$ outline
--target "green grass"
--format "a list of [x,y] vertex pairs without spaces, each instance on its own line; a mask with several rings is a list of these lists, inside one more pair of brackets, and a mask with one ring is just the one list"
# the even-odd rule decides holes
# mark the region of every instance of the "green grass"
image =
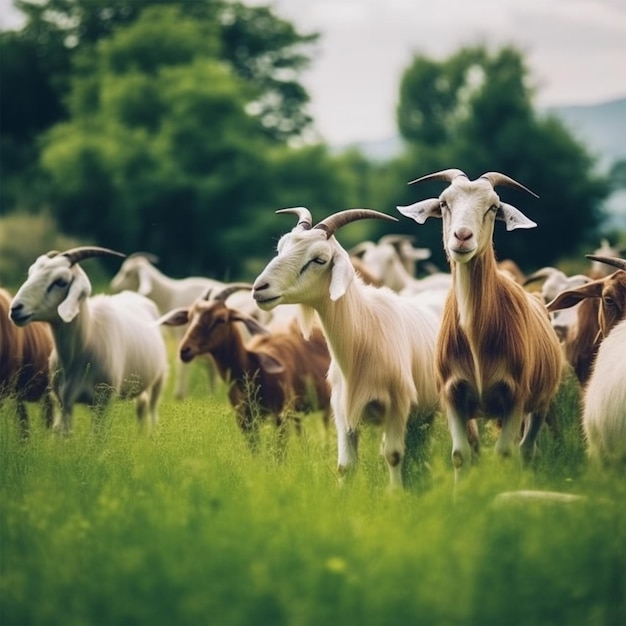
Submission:
[[[427,442],[426,462],[413,471],[410,486],[401,493],[387,493],[387,467],[378,455],[379,429],[365,428],[356,477],[342,489],[337,486],[335,434],[324,432],[320,415],[308,416],[301,440],[291,434],[285,461],[275,460],[273,430],[263,429],[261,451],[255,456],[248,450],[223,393],[209,397],[203,371],[196,371],[190,400],[174,401],[170,384],[162,404],[160,427],[149,437],[138,432],[131,403],[116,402],[111,408],[108,426],[98,437],[91,432],[88,410],[78,407],[73,437],[64,439],[45,431],[35,407],[30,407],[32,434],[28,442],[21,442],[11,402],[0,408],[0,622],[3,626],[192,625],[311,626],[336,625],[553,625],[616,626],[626,623],[626,487],[623,474],[593,471],[586,463],[578,425],[576,393],[568,389],[559,399],[553,429],[542,432],[536,467],[522,471],[516,461],[500,462],[492,454],[493,429],[483,425],[484,449],[481,459],[455,491],[449,458],[450,444],[444,418],[438,415]],[[558,490],[583,495],[586,499],[572,504],[496,504],[497,493],[520,489]]]

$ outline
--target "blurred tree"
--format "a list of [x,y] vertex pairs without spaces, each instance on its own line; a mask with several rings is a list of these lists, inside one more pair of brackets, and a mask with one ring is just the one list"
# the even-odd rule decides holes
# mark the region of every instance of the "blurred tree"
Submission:
[[[491,170],[503,171],[540,195],[540,201],[506,188],[497,189],[503,200],[516,205],[539,224],[536,229],[520,233],[516,231],[501,235],[504,229],[496,228],[496,248],[499,258],[513,258],[521,265],[529,268],[553,263],[561,257],[576,252],[582,244],[596,245],[604,217],[601,207],[610,190],[609,179],[595,172],[593,156],[566,129],[557,119],[539,115],[533,107],[533,93],[522,54],[513,47],[505,47],[492,52],[481,46],[462,49],[441,62],[417,55],[402,77],[397,112],[398,127],[407,145],[406,152],[394,162],[386,177],[384,194],[388,194],[394,177],[397,183],[394,204],[406,204],[428,196],[437,196],[442,188],[441,184],[429,183],[417,188],[405,186],[407,182],[431,171],[453,167],[462,169],[472,178]],[[427,225],[417,231],[421,244],[440,247],[440,224]],[[567,237],[562,236],[563,224],[567,224]],[[406,231],[415,233],[415,228],[409,224]]]
[[[40,131],[68,118],[67,98],[76,72],[88,71],[91,65],[84,60],[95,53],[97,43],[136,21],[144,11],[156,5],[176,7],[183,14],[217,35],[210,37],[216,56],[247,84],[246,105],[248,113],[258,117],[265,135],[279,142],[305,135],[311,130],[311,117],[305,112],[310,97],[299,81],[300,73],[309,66],[309,49],[319,39],[317,34],[299,34],[290,22],[280,18],[267,7],[250,7],[226,0],[196,0],[189,2],[174,0],[152,0],[148,2],[123,0],[15,0],[15,5],[26,17],[25,27],[19,31],[0,33],[0,51],[3,61],[3,70],[0,76],[1,139],[0,164],[4,175],[0,198],[3,206],[35,206],[37,196],[37,147],[36,136]],[[143,46],[143,61],[155,63],[162,50],[149,38]],[[95,93],[83,83],[85,106],[97,104],[87,99]],[[73,97],[80,97],[73,89]]]

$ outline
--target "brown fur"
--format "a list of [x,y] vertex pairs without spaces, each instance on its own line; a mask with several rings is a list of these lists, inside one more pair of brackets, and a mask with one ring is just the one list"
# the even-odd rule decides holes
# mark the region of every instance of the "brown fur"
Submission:
[[602,340],[617,323],[626,317],[626,272],[621,269],[609,275],[577,288],[564,291],[548,304],[548,310],[553,311],[573,306],[579,303],[576,326],[570,329],[565,341],[565,357],[574,369],[581,385],[585,386],[590,377],[597,352]]
[[48,360],[53,348],[52,336],[48,325],[44,323],[34,322],[23,328],[18,327],[11,323],[8,315],[11,299],[10,293],[0,287],[0,400],[9,397],[15,397],[18,404],[18,415],[23,434],[28,433],[28,416],[24,403],[44,400],[44,417],[47,427],[52,425],[52,405],[49,386],[49,367]]
[[[255,418],[256,410],[263,418],[272,417],[277,426],[284,427],[289,416],[295,417],[295,413],[322,409],[326,427],[330,419],[330,390],[326,377],[331,358],[323,333],[317,326],[307,341],[295,321],[281,330],[266,331],[248,316],[228,307],[223,301],[197,301],[187,312],[186,317],[190,324],[179,346],[181,359],[188,361],[201,354],[208,354],[212,357],[223,380],[230,383],[229,400],[236,410],[238,423],[243,432],[253,437],[257,426]],[[236,322],[243,322],[251,333],[258,333],[245,342]]]

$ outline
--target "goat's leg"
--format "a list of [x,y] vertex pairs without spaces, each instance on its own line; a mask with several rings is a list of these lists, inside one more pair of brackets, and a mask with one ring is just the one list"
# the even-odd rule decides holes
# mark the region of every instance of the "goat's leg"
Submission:
[[176,386],[174,396],[176,400],[181,400],[185,398],[187,394],[190,374],[190,364],[180,361],[180,359],[176,359]]
[[50,393],[46,393],[43,398],[43,403],[42,412],[45,426],[48,430],[52,427],[54,418],[54,407],[52,397]]
[[95,434],[100,435],[104,434],[105,419],[106,413],[112,397],[113,395],[113,388],[106,384],[100,384],[96,386],[93,404],[92,407],[92,428]]
[[497,455],[503,458],[508,458],[512,456],[516,447],[516,443],[520,433],[523,420],[523,415],[520,409],[516,408],[513,410],[503,414],[501,430],[495,445],[495,451]]
[[20,437],[24,440],[28,439],[30,434],[29,421],[27,410],[24,401],[18,397],[17,402],[17,413],[20,432]]
[[382,452],[388,466],[390,479],[390,489],[402,488],[403,484],[402,471],[403,462],[405,451],[406,421],[409,411],[409,402],[404,405],[397,405],[391,406],[385,420],[385,429]]
[[156,427],[159,421],[158,408],[159,402],[164,384],[164,377],[160,376],[154,383],[150,389],[149,392],[148,408],[151,426]]
[[544,421],[544,416],[539,413],[531,413],[526,416],[523,438],[520,443],[520,447],[523,463],[529,463],[532,459],[536,450],[536,440]]

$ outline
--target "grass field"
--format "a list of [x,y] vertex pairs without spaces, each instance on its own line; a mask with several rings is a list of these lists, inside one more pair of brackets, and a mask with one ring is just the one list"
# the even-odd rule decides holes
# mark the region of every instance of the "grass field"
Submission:
[[[576,391],[568,388],[559,399],[554,428],[542,431],[539,458],[532,469],[521,470],[515,459],[503,462],[493,458],[491,427],[482,427],[485,444],[481,459],[455,491],[449,458],[450,442],[443,417],[439,416],[425,440],[420,463],[412,468],[409,485],[402,493],[387,493],[387,468],[378,454],[379,430],[371,426],[364,430],[357,475],[344,489],[337,486],[335,434],[324,432],[320,415],[307,416],[303,437],[290,436],[286,459],[276,460],[272,429],[263,430],[261,452],[250,454],[222,392],[211,398],[206,390],[204,372],[197,369],[190,398],[178,403],[167,390],[161,408],[161,424],[151,436],[138,433],[131,404],[118,402],[111,407],[107,429],[96,437],[84,406],[76,412],[74,436],[63,439],[44,430],[36,407],[30,407],[32,436],[22,443],[10,401],[0,409],[0,620],[1,626],[233,625],[268,626],[543,625],[618,626],[626,624],[626,483],[623,472],[599,472],[587,466],[579,433]],[[500,502],[498,493],[521,489],[553,490],[585,496],[574,503]]]

